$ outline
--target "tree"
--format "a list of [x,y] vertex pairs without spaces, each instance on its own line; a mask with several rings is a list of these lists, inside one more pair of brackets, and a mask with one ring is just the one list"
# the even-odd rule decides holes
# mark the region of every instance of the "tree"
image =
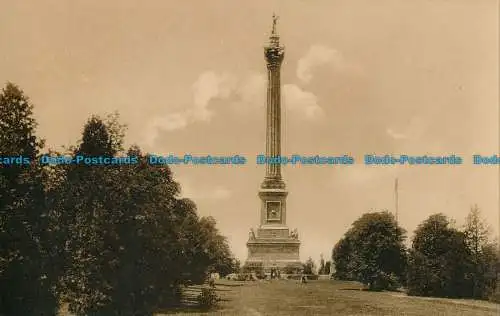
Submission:
[[356,278],[354,275],[353,261],[351,259],[354,254],[354,249],[350,237],[346,233],[346,237],[340,239],[334,247],[332,254],[332,261],[335,265],[335,269],[334,278],[341,280],[355,280]]
[[410,252],[408,275],[408,294],[418,296],[457,297],[470,297],[472,293],[471,289],[472,284],[468,276],[471,271],[471,254],[467,246],[466,241],[465,234],[450,226],[450,222],[447,217],[442,214],[436,214],[431,216],[421,224],[416,229]]
[[53,290],[54,281],[56,277],[51,268],[51,259],[48,247],[49,233],[47,215],[45,204],[45,194],[42,169],[37,160],[44,142],[35,135],[37,124],[33,116],[33,106],[22,90],[12,83],[8,83],[0,95],[0,157],[11,157],[20,160],[28,160],[29,164],[11,163],[4,161],[0,165],[0,240],[2,247],[0,247],[0,314],[15,315],[54,314],[57,307],[57,302]]
[[405,232],[402,228],[398,226],[392,214],[387,211],[382,212],[366,213],[353,223],[351,228],[334,248],[333,259],[335,263],[337,276],[350,277],[365,284],[372,290],[388,289],[396,287],[396,285],[404,280],[404,274],[406,266],[406,253],[404,245]]
[[307,261],[303,264],[303,273],[308,275],[312,275],[316,274],[316,266],[312,258],[310,256]]
[[326,274],[325,271],[325,261],[323,257],[323,254],[320,254],[320,266],[318,271],[318,275],[319,274],[321,275]]
[[326,261],[324,269],[324,273],[326,274],[330,274],[331,272],[330,273],[331,269],[331,261]]
[[484,299],[489,297],[494,292],[496,285],[496,279],[495,266],[498,259],[498,255],[496,250],[497,246],[492,240],[491,235],[491,230],[489,226],[481,217],[481,212],[476,204],[471,209],[466,219],[464,229],[465,239],[471,255],[473,270],[470,275],[473,284],[472,293],[472,297]]
[[[139,163],[131,165],[112,165],[96,166],[74,165],[64,166],[64,178],[54,194],[53,209],[63,224],[58,226],[60,235],[59,244],[64,244],[65,272],[61,284],[61,291],[70,305],[70,311],[81,314],[149,314],[158,306],[167,302],[176,295],[176,288],[186,280],[186,276],[196,262],[192,257],[200,253],[189,253],[195,236],[199,235],[198,217],[192,204],[176,198],[179,192],[179,185],[173,180],[170,169],[162,166],[153,166],[147,163],[147,156],[142,155],[138,146],[128,150],[128,156],[137,156]],[[74,148],[73,156],[82,155],[88,157],[114,157],[121,152],[120,125],[114,120],[107,121],[93,115],[84,127],[81,144]]]
[[[148,164],[148,154],[143,154],[136,145],[128,150],[127,155],[137,157],[138,164],[109,166],[81,166],[77,165],[61,166],[64,172],[53,172],[52,181],[59,184],[53,186],[50,202],[53,217],[58,219],[57,227],[59,252],[64,259],[64,273],[60,288],[73,313],[100,315],[151,315],[155,309],[179,303],[179,288],[188,283],[203,283],[208,272],[215,271],[223,274],[233,270],[235,263],[225,237],[219,233],[213,218],[199,218],[196,212],[196,205],[189,199],[179,198],[180,186],[173,180],[171,169],[165,166]],[[121,153],[121,129],[116,116],[107,121],[93,115],[84,127],[81,143],[73,149],[72,155],[99,156],[115,156]]]
[[292,275],[299,274],[302,269],[303,265],[295,264],[287,264],[283,269],[283,273],[290,275]]
[[122,315],[133,312],[137,314],[150,314],[157,308],[172,304],[178,303],[178,290],[181,285],[191,282],[203,282],[208,267],[207,254],[202,251],[203,244],[198,242],[200,235],[199,221],[194,203],[187,199],[178,199],[179,186],[172,178],[170,168],[148,165],[146,156],[135,150],[131,150],[128,155],[135,151],[141,162],[134,166],[123,166],[118,176],[121,184],[115,187],[117,194],[126,191],[122,196],[123,203],[120,207],[123,211],[122,219],[115,223],[117,246],[115,271],[112,280],[114,290],[110,293],[111,303],[106,314],[113,312]]
[[215,272],[223,276],[234,272],[235,260],[230,250],[226,237],[221,235],[216,227],[216,220],[212,217],[202,217],[200,221],[201,231],[205,234],[204,236],[207,246],[209,256],[208,259],[210,261],[209,272]]
[[[123,222],[128,214],[124,213],[125,208],[126,181],[127,173],[122,173],[123,169],[118,166],[73,164],[53,166],[55,176],[51,180],[57,183],[49,193],[49,202],[54,230],[56,234],[56,252],[61,259],[61,265],[64,269],[59,288],[59,292],[70,305],[71,312],[79,313],[96,313],[110,304],[113,279],[117,261],[116,255],[119,251],[115,223]],[[114,145],[113,136],[105,122],[97,116],[92,116],[85,125],[80,144],[67,153],[74,157],[78,155],[89,157],[107,156],[112,157],[122,149]]]

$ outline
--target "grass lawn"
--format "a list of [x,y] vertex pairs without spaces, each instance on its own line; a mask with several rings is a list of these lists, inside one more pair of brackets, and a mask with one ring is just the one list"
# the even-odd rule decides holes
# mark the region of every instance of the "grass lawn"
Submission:
[[292,280],[244,282],[228,281],[222,280],[217,282],[217,291],[222,299],[219,308],[208,312],[202,312],[194,310],[172,311],[157,315],[291,315],[415,315],[458,315],[500,315],[500,305],[482,301],[409,297],[401,293],[393,292],[373,292],[361,291],[359,284],[352,282],[330,281],[311,281],[304,285]]

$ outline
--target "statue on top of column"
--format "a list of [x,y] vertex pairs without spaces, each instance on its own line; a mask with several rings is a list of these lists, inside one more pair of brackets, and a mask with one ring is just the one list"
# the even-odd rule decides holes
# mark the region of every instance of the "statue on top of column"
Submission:
[[273,19],[272,34],[276,34],[276,28],[277,20],[280,18],[273,13]]

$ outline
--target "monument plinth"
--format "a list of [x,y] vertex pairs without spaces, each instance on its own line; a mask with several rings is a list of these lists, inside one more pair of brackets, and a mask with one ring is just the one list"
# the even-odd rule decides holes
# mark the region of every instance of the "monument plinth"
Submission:
[[[281,172],[281,164],[267,164],[266,165],[266,174],[258,194],[261,200],[260,225],[256,232],[251,228],[247,245],[248,251],[247,266],[262,265],[266,273],[270,272],[272,268],[294,267],[300,270],[301,266],[299,253],[300,243],[296,229],[291,232],[286,224],[286,198],[288,194]],[[266,136],[266,157],[281,157],[281,66],[284,56],[284,47],[279,44],[279,36],[276,31],[276,24],[277,18],[273,15],[273,26],[269,43],[264,50],[268,70]]]

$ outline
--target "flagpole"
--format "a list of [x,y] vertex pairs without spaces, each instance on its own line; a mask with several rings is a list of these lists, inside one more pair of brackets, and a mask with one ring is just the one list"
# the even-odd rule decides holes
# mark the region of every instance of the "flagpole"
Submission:
[[395,217],[397,223],[398,221],[399,202],[398,191],[398,178],[396,178],[395,181]]

